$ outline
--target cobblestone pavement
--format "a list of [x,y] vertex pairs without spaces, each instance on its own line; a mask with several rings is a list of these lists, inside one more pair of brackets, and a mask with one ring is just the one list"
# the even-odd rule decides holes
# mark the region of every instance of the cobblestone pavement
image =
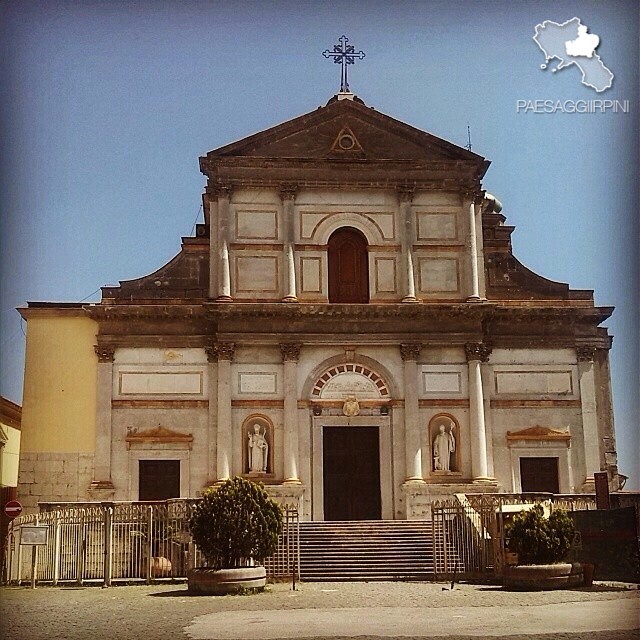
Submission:
[[214,638],[330,638],[334,640],[357,637],[361,640],[385,637],[460,639],[474,637],[528,640],[637,640],[640,636],[638,616],[640,605],[640,590],[609,585],[583,589],[528,593],[507,592],[496,586],[456,585],[453,590],[437,583],[307,583],[292,591],[289,584],[271,585],[266,593],[243,596],[190,597],[182,583],[145,586],[119,586],[106,589],[95,587],[38,587],[35,591],[25,587],[5,587],[0,590],[1,636],[7,640],[67,639],[72,640],[119,640],[143,638],[147,640]]

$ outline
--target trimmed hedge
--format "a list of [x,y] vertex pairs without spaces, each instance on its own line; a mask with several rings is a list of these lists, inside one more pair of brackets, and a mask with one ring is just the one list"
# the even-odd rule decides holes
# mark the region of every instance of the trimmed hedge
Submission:
[[194,541],[206,559],[208,566],[219,569],[246,566],[250,559],[260,562],[274,553],[277,547],[278,537],[282,530],[282,508],[270,498],[262,486],[240,477],[235,477],[216,487],[209,488],[205,493],[202,500],[197,504],[189,521],[189,525]]

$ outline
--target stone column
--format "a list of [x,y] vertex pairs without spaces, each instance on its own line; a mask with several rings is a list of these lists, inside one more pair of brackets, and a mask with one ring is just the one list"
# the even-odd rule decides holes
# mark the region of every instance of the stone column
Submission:
[[402,301],[405,302],[417,302],[415,284],[415,277],[412,253],[416,238],[414,218],[411,206],[414,193],[413,189],[405,187],[401,187],[397,189],[399,201],[400,217],[403,227],[403,241],[402,243],[406,274],[406,293]]
[[479,277],[477,224],[476,217],[477,213],[476,209],[480,211],[480,206],[476,207],[475,201],[476,195],[473,191],[464,202],[468,202],[468,219],[469,255],[471,270],[471,292],[467,300],[471,302],[481,301],[480,290]]
[[473,482],[478,483],[489,482],[493,479],[488,477],[487,449],[481,363],[488,361],[492,349],[481,343],[467,343],[465,348],[468,364],[469,376],[470,426],[472,469]]
[[230,197],[231,191],[229,187],[219,187],[216,193],[217,197],[217,201],[219,249],[218,292],[217,300],[222,302],[231,300],[231,275],[228,246],[230,241]]
[[299,447],[299,442],[297,412],[297,365],[302,345],[294,343],[280,344],[284,370],[284,483],[300,484],[298,467]]
[[405,431],[406,471],[406,481],[411,482],[424,482],[422,471],[422,456],[421,435],[419,421],[418,386],[418,373],[417,360],[420,354],[421,344],[401,344],[401,356],[404,362],[404,401]]
[[582,418],[585,455],[585,462],[587,481],[593,482],[593,474],[600,471],[600,439],[598,431],[598,425],[594,368],[595,346],[578,346],[576,350],[577,356]]
[[216,457],[217,445],[215,433],[216,434],[218,404],[218,391],[217,368],[218,355],[215,345],[205,347],[208,364],[208,418],[207,422],[208,426],[207,435],[207,471],[208,485],[213,484],[216,478],[215,470],[217,462]]
[[95,448],[94,459],[94,474],[90,489],[99,490],[114,490],[111,475],[112,422],[113,365],[115,349],[110,346],[96,345],[94,348],[98,358],[96,388],[97,393],[96,398]]
[[229,478],[231,473],[232,445],[232,423],[231,400],[231,364],[233,360],[236,344],[228,342],[220,342],[215,345],[217,360],[217,462],[216,474],[218,481],[223,481]]
[[284,261],[285,267],[285,296],[282,302],[298,302],[297,294],[294,245],[295,236],[294,232],[295,214],[294,204],[295,204],[296,186],[283,186],[280,190],[280,196],[282,203]]

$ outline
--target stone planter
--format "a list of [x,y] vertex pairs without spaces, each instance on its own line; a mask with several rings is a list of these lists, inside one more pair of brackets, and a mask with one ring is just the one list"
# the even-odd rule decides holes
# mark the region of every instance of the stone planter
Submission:
[[222,595],[236,593],[246,589],[253,590],[262,590],[266,584],[266,572],[263,566],[222,569],[218,570],[205,567],[198,567],[187,571],[189,593],[204,595]]
[[581,586],[583,581],[582,570],[581,566],[568,563],[540,565],[517,565],[506,568],[503,577],[503,586],[507,589],[527,591],[560,589]]

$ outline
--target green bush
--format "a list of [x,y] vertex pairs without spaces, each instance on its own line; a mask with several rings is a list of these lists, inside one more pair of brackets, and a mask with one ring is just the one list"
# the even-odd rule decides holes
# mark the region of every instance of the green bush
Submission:
[[509,550],[518,554],[518,564],[552,564],[564,561],[573,544],[575,536],[575,528],[572,520],[565,511],[558,509],[553,511],[548,519],[544,517],[544,511],[542,505],[536,504],[531,510],[518,513],[514,518],[512,523],[507,529],[506,534]]
[[270,498],[262,486],[239,477],[233,477],[217,487],[213,487],[206,491],[201,501],[197,504],[189,521],[189,526],[194,541],[204,556],[209,566],[219,569],[246,566],[249,559],[260,562],[274,553],[277,547],[278,537],[282,530],[282,511],[280,506]]

